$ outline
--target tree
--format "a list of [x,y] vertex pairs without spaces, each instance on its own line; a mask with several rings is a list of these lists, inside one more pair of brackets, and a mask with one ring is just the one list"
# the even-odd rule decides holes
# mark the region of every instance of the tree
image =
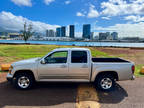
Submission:
[[33,27],[32,29],[32,24],[29,24],[27,28],[27,23],[25,21],[24,26],[24,30],[21,30],[21,34],[22,32],[21,36],[22,36],[24,41],[27,42],[27,40],[35,33],[32,31]]

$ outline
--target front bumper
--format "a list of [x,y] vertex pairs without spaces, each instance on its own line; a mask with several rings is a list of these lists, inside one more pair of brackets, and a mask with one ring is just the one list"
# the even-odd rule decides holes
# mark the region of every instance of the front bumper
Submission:
[[7,80],[11,82],[13,78],[12,74],[8,73],[6,79],[7,77]]

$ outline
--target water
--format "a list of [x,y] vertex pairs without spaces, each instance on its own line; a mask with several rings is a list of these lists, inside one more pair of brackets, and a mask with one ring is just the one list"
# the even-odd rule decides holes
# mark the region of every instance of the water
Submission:
[[[75,41],[71,42],[61,41],[27,41],[27,43],[34,44],[39,44],[54,45],[68,45],[83,46],[105,46],[120,47],[144,47],[144,43],[124,43],[120,42],[122,43],[118,42],[79,42]],[[0,43],[26,43],[22,40],[0,40]]]

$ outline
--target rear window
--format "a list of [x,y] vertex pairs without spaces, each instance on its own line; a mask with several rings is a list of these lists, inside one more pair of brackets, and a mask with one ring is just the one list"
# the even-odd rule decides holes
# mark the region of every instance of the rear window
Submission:
[[87,52],[85,51],[72,51],[71,59],[71,63],[87,63]]

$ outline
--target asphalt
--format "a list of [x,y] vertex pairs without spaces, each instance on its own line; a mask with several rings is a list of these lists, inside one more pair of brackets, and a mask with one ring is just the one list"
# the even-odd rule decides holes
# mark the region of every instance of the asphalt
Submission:
[[[32,89],[27,91],[23,91],[15,89],[12,85],[5,80],[5,74],[0,74],[0,108],[75,108],[76,106],[76,101],[79,85],[74,83],[39,83]],[[90,101],[95,101],[100,104],[100,108],[144,108],[144,78],[136,78],[136,80],[132,81],[123,81],[119,82],[114,90],[110,92],[95,91],[98,98],[97,100],[87,100]],[[86,86],[89,84],[82,84]],[[87,108],[93,108],[91,107],[84,107]],[[91,89],[91,86],[87,86],[90,87]],[[85,89],[88,90],[88,88]]]
[[[40,83],[36,84],[36,85],[33,89],[25,91],[15,89],[10,83],[5,80],[5,74],[2,75],[0,74],[1,75],[0,82],[0,108],[75,108],[76,99],[77,89],[77,84],[63,83]],[[2,77],[3,75],[3,79]]]

